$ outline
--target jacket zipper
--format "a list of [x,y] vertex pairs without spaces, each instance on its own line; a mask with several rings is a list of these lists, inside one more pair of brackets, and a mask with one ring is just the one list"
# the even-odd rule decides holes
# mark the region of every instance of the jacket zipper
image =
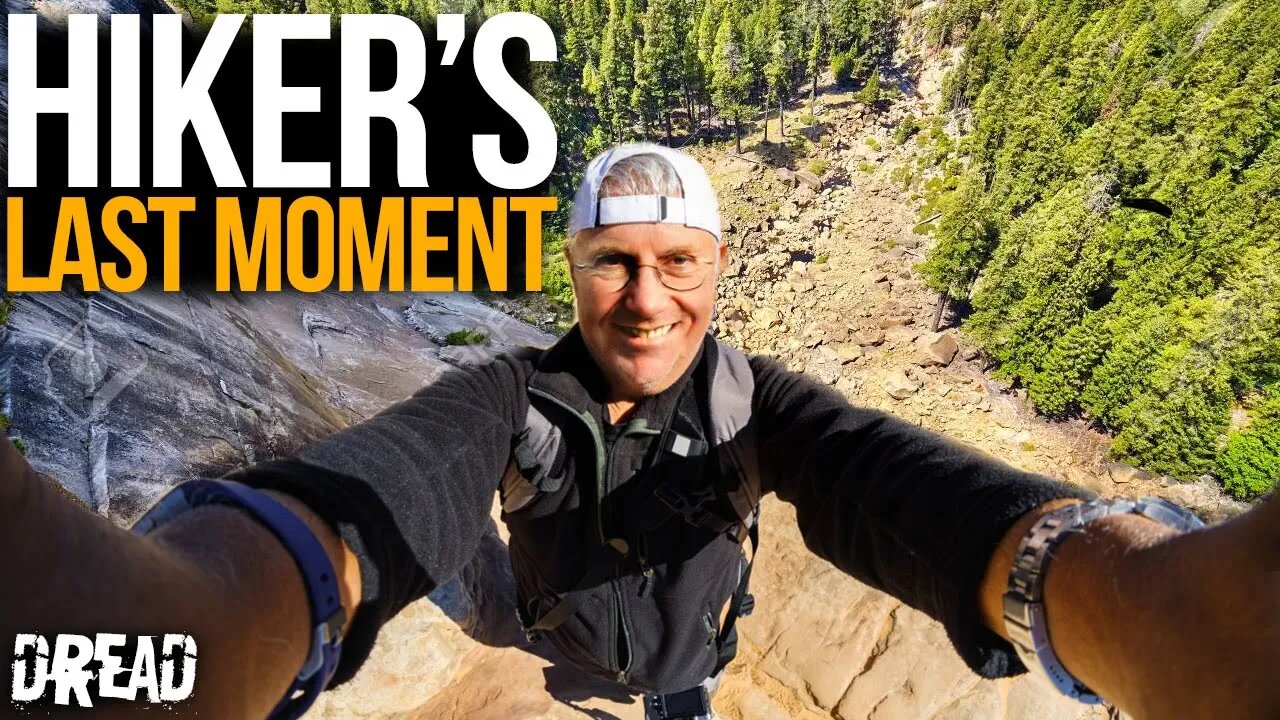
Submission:
[[[590,414],[577,410],[555,397],[543,391],[530,387],[528,392],[551,402],[581,420],[587,427],[595,445],[597,492],[596,505],[596,516],[598,537],[601,547],[605,547],[607,543],[604,530],[603,511],[603,501],[608,489],[608,473],[611,468],[612,452],[606,453],[602,433],[594,418]],[[614,664],[618,666],[616,679],[620,683],[625,685],[632,658],[630,632],[623,606],[622,594],[616,580],[611,580],[610,585],[613,607],[615,611],[615,620],[620,621],[627,657],[627,667],[622,667],[621,657],[616,648],[616,638],[614,642]],[[648,434],[658,434],[657,430],[648,430],[643,419],[631,422],[623,431],[619,439],[632,432]]]
[[[625,664],[620,652],[616,660],[618,667],[617,682],[626,685],[628,672],[634,661],[630,628],[624,595],[617,580],[612,580],[610,584],[613,592],[626,653]],[[609,490],[609,478],[612,473],[613,456],[619,441],[631,435],[658,435],[659,431],[648,429],[645,419],[637,419],[628,423],[622,430],[609,450],[605,474],[605,490]],[[603,536],[603,491],[600,495],[601,505],[597,513]]]

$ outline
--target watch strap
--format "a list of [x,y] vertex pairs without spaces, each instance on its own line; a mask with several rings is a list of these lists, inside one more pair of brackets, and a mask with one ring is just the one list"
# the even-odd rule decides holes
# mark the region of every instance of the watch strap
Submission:
[[1019,545],[1009,577],[1008,590],[1003,598],[1003,611],[1007,632],[1016,651],[1029,670],[1042,672],[1060,692],[1083,703],[1096,704],[1103,701],[1096,693],[1066,670],[1053,650],[1049,635],[1043,599],[1045,574],[1055,548],[1070,533],[1079,531],[1090,522],[1109,515],[1138,514],[1183,532],[1204,528],[1204,523],[1192,513],[1161,498],[1143,498],[1138,500],[1119,498],[1068,505],[1050,512],[1039,518]]
[[313,703],[335,674],[341,651],[341,634],[346,618],[341,602],[336,574],[328,555],[315,535],[297,515],[267,494],[234,481],[201,479],[186,482],[176,487],[148,511],[131,529],[135,534],[145,535],[190,510],[204,506],[224,506],[237,508],[247,513],[272,532],[290,554],[302,575],[311,612],[311,644],[307,658],[291,686],[269,716],[273,720],[292,720],[302,715]]

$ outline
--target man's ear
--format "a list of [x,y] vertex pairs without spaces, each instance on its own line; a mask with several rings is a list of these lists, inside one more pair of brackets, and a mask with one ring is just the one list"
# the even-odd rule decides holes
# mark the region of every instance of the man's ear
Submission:
[[576,282],[577,278],[576,273],[573,272],[573,262],[570,250],[570,244],[567,240],[562,249],[562,250],[569,275],[571,285],[574,289],[576,295]]
[[727,242],[722,241],[718,243],[718,255],[719,267],[722,269],[727,267],[729,256],[729,248]]

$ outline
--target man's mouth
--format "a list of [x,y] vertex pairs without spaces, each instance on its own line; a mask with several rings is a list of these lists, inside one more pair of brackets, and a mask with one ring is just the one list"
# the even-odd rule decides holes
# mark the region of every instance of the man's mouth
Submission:
[[643,339],[656,339],[667,335],[674,326],[673,324],[666,325],[648,329],[644,328],[625,326],[618,326],[623,333],[631,337]]

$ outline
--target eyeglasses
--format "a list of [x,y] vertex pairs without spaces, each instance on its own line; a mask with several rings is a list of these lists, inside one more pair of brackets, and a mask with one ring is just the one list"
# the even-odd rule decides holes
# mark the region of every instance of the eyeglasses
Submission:
[[586,262],[571,264],[577,271],[600,283],[610,292],[617,292],[624,288],[635,278],[642,267],[651,267],[655,270],[661,283],[670,290],[685,291],[697,289],[704,283],[714,262],[699,259],[688,254],[677,254],[661,258],[656,265],[640,264],[635,257],[624,253],[604,253]]

